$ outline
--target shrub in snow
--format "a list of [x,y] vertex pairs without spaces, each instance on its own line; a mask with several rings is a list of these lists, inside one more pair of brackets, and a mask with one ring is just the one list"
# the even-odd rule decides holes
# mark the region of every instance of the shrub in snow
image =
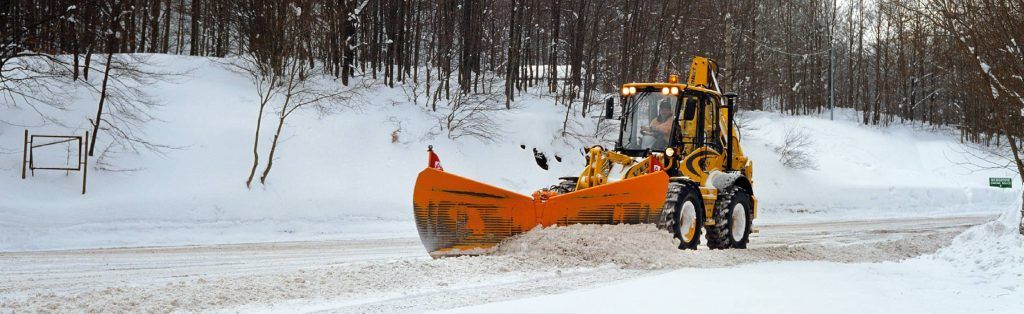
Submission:
[[[491,142],[496,141],[502,132],[499,127],[500,123],[493,116],[507,110],[502,104],[503,97],[500,93],[457,91],[448,104],[448,111],[440,120],[443,129],[447,129],[448,137],[453,140],[465,137],[469,137]],[[485,84],[489,84],[491,91],[496,83],[496,78],[487,79]]]
[[774,151],[779,154],[779,159],[781,163],[787,167],[797,169],[816,169],[817,165],[808,149],[813,145],[813,141],[808,130],[804,128],[786,128],[783,144],[775,148]]
[[735,126],[740,132],[742,137],[745,134],[756,134],[760,132],[761,128],[753,122],[755,117],[747,112],[738,112],[735,116]]

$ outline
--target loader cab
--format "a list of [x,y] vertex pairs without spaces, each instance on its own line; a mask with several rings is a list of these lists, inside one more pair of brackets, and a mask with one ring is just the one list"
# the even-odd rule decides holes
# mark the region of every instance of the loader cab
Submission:
[[646,157],[649,152],[662,152],[671,147],[679,150],[688,151],[696,147],[715,144],[706,140],[711,134],[701,127],[717,120],[715,106],[711,105],[714,99],[708,94],[687,89],[686,85],[658,83],[648,85],[630,84],[624,85],[621,99],[622,115],[620,133],[615,150],[633,157]]
[[623,111],[620,134],[616,150],[628,155],[636,157],[646,156],[648,151],[663,151],[677,140],[678,130],[677,122],[680,110],[680,96],[678,90],[674,96],[671,92],[663,93],[658,87],[649,86],[640,88],[634,93],[622,97]]

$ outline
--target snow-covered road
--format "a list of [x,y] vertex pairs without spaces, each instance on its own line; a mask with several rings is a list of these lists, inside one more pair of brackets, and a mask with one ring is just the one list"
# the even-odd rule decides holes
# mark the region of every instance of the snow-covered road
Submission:
[[[694,267],[721,267],[773,261],[796,261],[871,262],[900,260],[937,250],[965,228],[991,220],[993,216],[958,216],[952,217],[775,224],[761,225],[748,250],[674,252],[668,236],[648,226],[576,226],[535,231],[491,256],[430,260],[417,238],[341,241],[270,243],[203,246],[0,253],[0,308],[21,311],[54,310],[144,311],[203,310],[384,312],[441,310],[568,291],[670,270]],[[587,251],[567,252],[583,246]]]

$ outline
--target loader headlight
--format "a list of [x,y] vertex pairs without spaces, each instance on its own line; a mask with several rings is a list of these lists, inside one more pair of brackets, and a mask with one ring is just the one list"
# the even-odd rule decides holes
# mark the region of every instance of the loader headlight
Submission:
[[664,95],[668,95],[670,93],[670,89],[668,87],[664,87],[663,89],[662,87],[662,94]]
[[673,148],[669,147],[670,148],[666,148],[665,153],[666,156],[670,157],[674,156],[675,150]]
[[629,87],[629,93],[632,94],[636,94],[637,92],[637,91],[636,87]]
[[622,95],[624,96],[628,96],[630,93],[630,89],[627,87],[623,87],[621,91]]
[[674,95],[678,95],[679,93],[679,88],[677,87],[672,87],[671,90],[671,94]]

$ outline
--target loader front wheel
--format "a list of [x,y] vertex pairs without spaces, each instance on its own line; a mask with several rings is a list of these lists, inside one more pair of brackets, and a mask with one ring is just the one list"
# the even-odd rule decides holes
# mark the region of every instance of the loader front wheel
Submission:
[[730,226],[730,235],[732,242],[732,247],[735,248],[745,249],[749,241],[749,236],[752,229],[752,205],[751,199],[745,190],[741,189],[734,194],[730,212],[731,217]]
[[675,205],[675,209],[673,217],[673,231],[674,237],[680,240],[679,249],[697,249],[700,242],[700,237],[703,223],[703,219],[701,213],[704,211],[697,193],[689,189],[683,189],[680,194]]
[[751,232],[752,214],[753,208],[751,198],[748,192],[740,187],[734,186],[726,189],[719,196],[714,213],[715,226],[706,226],[707,231],[708,247],[712,249],[741,248],[745,250]]

